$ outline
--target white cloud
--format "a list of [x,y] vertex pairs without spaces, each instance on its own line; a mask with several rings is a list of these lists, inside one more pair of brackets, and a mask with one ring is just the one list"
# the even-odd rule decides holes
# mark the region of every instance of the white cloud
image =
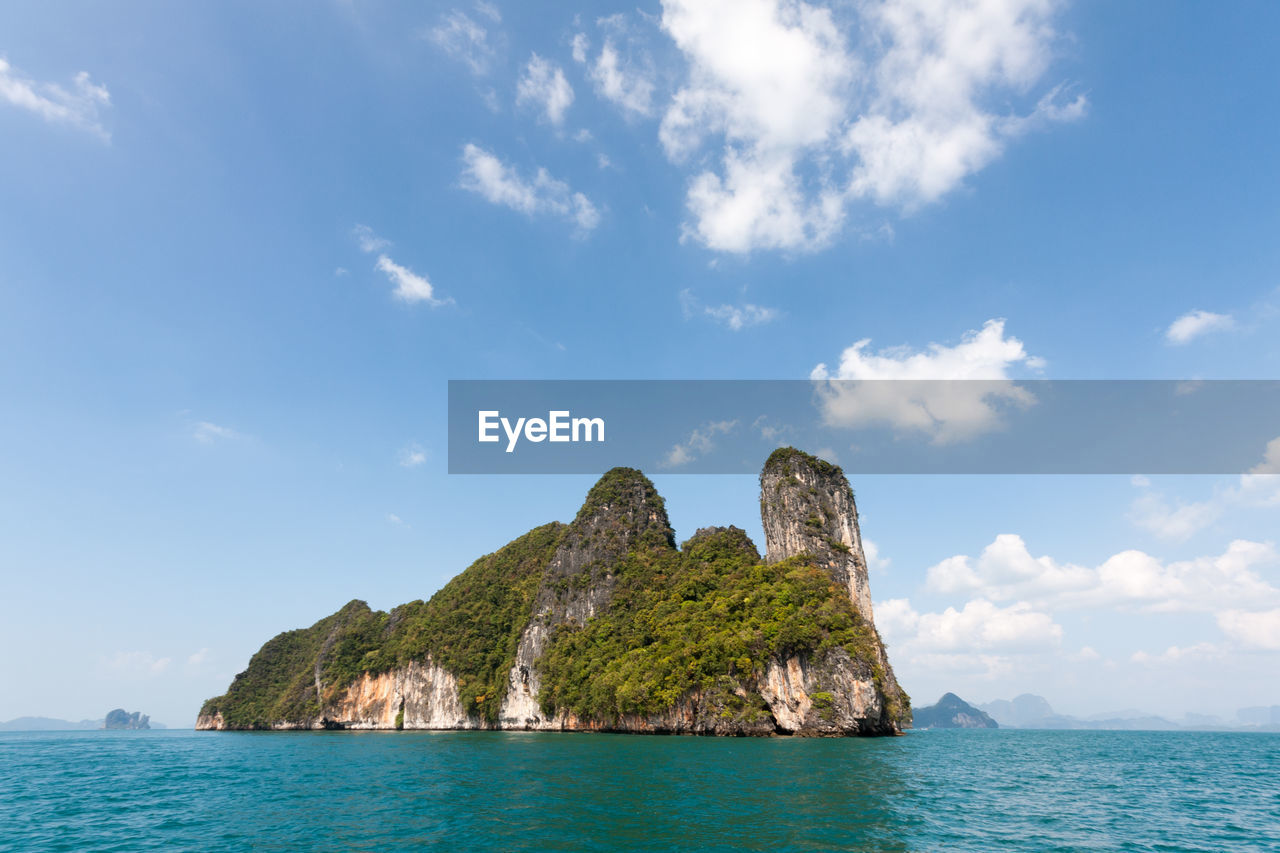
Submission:
[[926,590],[943,595],[962,593],[996,601],[1025,601],[1044,609],[1079,609],[1108,607],[1125,610],[1200,612],[1215,612],[1233,608],[1252,609],[1280,604],[1280,590],[1264,579],[1258,569],[1279,564],[1280,558],[1272,544],[1235,539],[1220,555],[1166,562],[1136,549],[1117,553],[1095,568],[1058,562],[1047,556],[1033,558],[1021,536],[1001,533],[976,560],[964,555],[951,556],[926,570]]
[[1032,90],[1045,71],[1056,36],[1050,24],[1055,4],[1046,0],[976,0],[944,4],[926,0],[893,0],[844,6],[839,21],[830,9],[792,0],[664,0],[661,24],[688,62],[688,75],[664,114],[659,137],[670,160],[682,163],[709,141],[722,150],[721,169],[695,174],[688,188],[689,234],[712,249],[735,252],[757,249],[813,249],[828,243],[843,226],[848,205],[860,199],[909,210],[940,198],[999,155],[1008,140],[1042,123],[1076,119],[1085,112],[1083,96],[1062,104],[1062,88],[1050,89],[1026,115],[993,111]]
[[890,642],[900,647],[909,655],[921,653],[1012,653],[1042,650],[1060,645],[1062,629],[1049,614],[1035,610],[1029,603],[1021,602],[1003,607],[981,598],[968,601],[960,611],[951,606],[939,613],[917,613],[906,598],[878,603],[875,608],[877,623]]
[[1175,664],[1187,661],[1205,661],[1221,658],[1224,650],[1214,644],[1206,643],[1199,643],[1188,647],[1170,646],[1164,652],[1154,655],[1140,650],[1134,653],[1130,659],[1133,663],[1144,665],[1164,665]]
[[434,296],[434,288],[427,278],[414,272],[410,269],[396,263],[385,254],[378,256],[375,268],[384,273],[395,286],[393,297],[408,303],[425,302],[433,308],[454,303],[451,298],[441,299]]
[[529,216],[548,214],[559,216],[573,221],[581,232],[588,232],[599,224],[600,212],[584,194],[574,191],[565,183],[552,177],[545,169],[539,168],[531,180],[523,177],[513,168],[491,153],[473,144],[467,144],[463,150],[463,168],[461,183],[463,188],[477,193],[492,203],[510,208]]
[[615,104],[629,117],[647,117],[652,115],[655,90],[654,73],[648,56],[635,42],[621,14],[600,19],[598,23],[606,32],[601,48],[594,61],[589,58],[590,43],[585,33],[576,33],[570,43],[574,62],[585,65],[598,95]]
[[201,421],[194,424],[192,435],[199,442],[209,444],[219,440],[227,440],[239,438],[240,434],[231,428],[206,421]]
[[427,461],[427,453],[419,444],[413,443],[402,449],[399,454],[398,460],[400,466],[408,468],[418,467]]
[[705,313],[734,331],[739,331],[745,328],[764,324],[770,322],[778,316],[776,309],[745,303],[739,306],[724,304],[716,306],[705,306]]
[[864,553],[870,571],[887,569],[890,565],[892,561],[888,558],[881,558],[878,545],[873,541],[864,537],[862,541]]
[[434,308],[455,303],[452,298],[440,298],[435,295],[433,286],[427,278],[402,265],[398,264],[383,251],[392,245],[390,241],[380,237],[370,228],[364,225],[356,225],[352,231],[362,252],[379,254],[374,267],[385,275],[394,286],[393,295],[396,299],[410,304],[425,303]]
[[389,513],[387,516],[387,521],[396,526],[407,526],[401,517],[393,513]]
[[517,104],[532,103],[540,109],[548,122],[557,126],[562,125],[567,111],[574,99],[574,92],[560,67],[533,53],[517,86]]
[[0,101],[32,113],[49,122],[66,124],[89,132],[108,142],[111,135],[101,126],[100,113],[111,105],[110,94],[106,87],[93,82],[88,72],[82,71],[73,76],[71,90],[55,83],[39,82],[23,76],[4,58],[0,56]]
[[1134,500],[1129,517],[1134,524],[1162,538],[1177,541],[1183,541],[1216,522],[1223,514],[1225,507],[1220,499],[1206,501],[1171,504],[1159,493],[1147,493]]
[[1218,614],[1217,621],[1220,628],[1228,637],[1247,648],[1270,651],[1280,651],[1280,608],[1267,611],[1257,612],[1249,612],[1242,610],[1230,610]]
[[710,306],[701,304],[689,289],[683,289],[679,295],[683,315],[687,320],[696,315],[708,317],[733,331],[737,331],[771,322],[779,316],[777,309],[746,303],[739,305],[725,304]]
[[209,659],[209,650],[206,646],[188,656],[185,664],[189,667],[198,667],[204,664]]
[[440,22],[427,33],[427,37],[449,56],[466,64],[476,76],[481,76],[487,73],[495,55],[495,48],[489,43],[489,31],[461,10],[453,10],[441,16]]
[[733,431],[739,425],[737,420],[707,423],[694,430],[687,441],[674,445],[660,464],[667,469],[683,466],[714,449],[715,445],[715,436]]
[[[1008,380],[1011,369],[1017,366],[1039,370],[1044,361],[1028,354],[1021,340],[1005,334],[1005,320],[991,319],[978,331],[968,331],[954,347],[932,342],[924,351],[898,347],[869,352],[870,339],[863,339],[844,350],[834,372],[822,363],[813,368],[810,378],[818,382],[819,401],[825,424],[850,428],[879,425],[923,432],[937,444],[966,439],[998,427],[1003,408],[1029,406],[1035,401],[1030,392]],[[908,382],[882,382],[877,380],[912,380]]]
[[[1144,492],[1133,502],[1129,517],[1135,524],[1163,538],[1178,541],[1183,541],[1207,528],[1228,513],[1243,507],[1280,507],[1280,438],[1275,438],[1266,445],[1262,462],[1242,474],[1235,485],[1228,487],[1215,486],[1211,495],[1205,500],[1192,502],[1171,501],[1159,492]],[[1150,486],[1150,480],[1143,478],[1133,483],[1145,489]]]
[[577,33],[572,37],[571,44],[571,51],[573,60],[578,63],[586,63],[590,43],[587,37],[584,33]]
[[1189,312],[1176,319],[1166,330],[1166,340],[1171,344],[1180,345],[1188,343],[1198,337],[1217,331],[1231,329],[1235,323],[1230,315],[1219,314],[1201,310]]
[[353,233],[362,252],[367,253],[373,253],[382,251],[392,245],[390,241],[380,237],[368,226],[358,223],[353,229]]

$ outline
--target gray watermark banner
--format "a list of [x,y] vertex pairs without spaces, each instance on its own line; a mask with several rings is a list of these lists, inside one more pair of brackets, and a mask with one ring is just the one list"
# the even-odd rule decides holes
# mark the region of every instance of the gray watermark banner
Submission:
[[636,467],[652,473],[756,474],[771,450],[788,444],[834,461],[853,474],[1280,474],[1280,380],[450,380],[448,387],[448,466],[452,474],[597,474],[616,466]]

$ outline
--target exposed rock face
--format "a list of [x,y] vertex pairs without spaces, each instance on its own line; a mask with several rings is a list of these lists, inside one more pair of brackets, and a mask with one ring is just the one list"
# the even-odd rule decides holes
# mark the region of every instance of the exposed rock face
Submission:
[[[846,589],[856,609],[874,635],[878,689],[872,692],[882,701],[866,705],[864,710],[882,725],[895,725],[899,707],[905,706],[905,695],[897,683],[874,623],[867,564],[861,538],[853,490],[840,468],[794,448],[781,448],[769,456],[761,475],[761,511],[768,560],[775,562],[806,553],[813,557],[828,570],[836,583]],[[850,696],[866,690],[845,679],[844,687]],[[866,719],[854,703],[851,709],[855,716]],[[832,662],[838,671],[844,669]]]
[[548,719],[538,699],[541,683],[538,666],[553,628],[563,624],[580,627],[610,604],[616,580],[611,568],[622,555],[637,547],[675,550],[674,537],[663,502],[650,481],[639,470],[622,468],[611,470],[593,488],[549,564],[535,602],[532,618],[522,635],[508,679],[507,694],[499,715],[503,728],[546,729],[564,727],[564,717]]
[[874,624],[866,561],[861,540],[853,491],[840,468],[789,447],[774,452],[767,461],[761,476],[761,510],[768,559],[773,563],[804,553],[814,556],[829,570],[837,583],[848,589],[850,597],[867,623]]
[[867,575],[852,492],[840,469],[792,449],[775,452],[761,476],[761,503],[770,561],[766,564],[744,530],[734,527],[702,528],[678,551],[663,502],[646,476],[633,469],[613,469],[596,484],[572,524],[543,526],[477,562],[428,602],[418,601],[383,614],[356,600],[309,628],[283,633],[264,646],[224,696],[208,700],[197,722],[198,729],[526,729],[734,735],[870,735],[899,733],[909,718],[909,699],[899,689],[872,620]]

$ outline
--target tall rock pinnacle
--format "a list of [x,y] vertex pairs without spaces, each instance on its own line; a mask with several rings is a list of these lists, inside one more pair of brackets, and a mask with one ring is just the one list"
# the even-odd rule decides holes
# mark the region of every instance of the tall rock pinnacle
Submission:
[[589,492],[584,503],[551,560],[534,603],[532,619],[523,632],[517,650],[515,663],[508,676],[508,691],[499,716],[508,728],[548,728],[557,725],[544,717],[538,699],[541,683],[537,665],[556,625],[565,624],[582,627],[591,617],[607,609],[617,581],[613,572],[617,560],[633,548],[642,547],[675,550],[674,536],[663,502],[650,480],[637,469],[615,468],[606,473]]
[[768,459],[761,474],[761,511],[768,561],[776,562],[804,553],[810,554],[829,571],[836,583],[848,589],[852,602],[869,625],[874,624],[866,563],[853,491],[839,467],[790,447],[777,449]]

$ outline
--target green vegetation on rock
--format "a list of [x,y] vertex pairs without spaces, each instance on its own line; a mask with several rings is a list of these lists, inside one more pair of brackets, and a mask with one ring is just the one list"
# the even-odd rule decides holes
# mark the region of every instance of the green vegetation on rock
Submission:
[[559,627],[542,662],[542,705],[547,714],[564,709],[584,717],[614,722],[622,715],[650,715],[669,709],[692,690],[715,702],[752,691],[771,659],[797,654],[816,655],[841,645],[869,675],[875,672],[874,629],[862,622],[846,595],[834,586],[829,575],[802,557],[771,564],[761,562],[742,530],[729,529],[694,538],[682,552],[647,549],[633,550],[614,570],[619,579],[610,609],[581,628]]
[[[479,559],[426,602],[414,601],[388,612],[372,611],[363,601],[355,601],[309,628],[282,633],[263,646],[223,696],[205,702],[200,715],[222,714],[228,728],[266,728],[277,722],[300,722],[319,715],[325,702],[367,673],[376,674],[428,658],[457,677],[461,702],[467,712],[493,721],[506,689],[506,674],[512,663],[520,632],[529,619],[532,603],[546,567],[566,527],[555,522],[533,530],[494,553]],[[320,692],[317,697],[317,661]]]
[[[815,543],[813,549],[767,563],[741,528],[701,529],[678,550],[662,499],[641,471],[624,467],[610,471],[593,486],[572,525],[546,524],[476,561],[426,602],[418,600],[382,613],[357,600],[310,627],[280,634],[262,647],[224,695],[204,703],[201,726],[238,729],[336,727],[370,723],[349,703],[376,707],[381,726],[422,725],[422,674],[412,667],[432,664],[452,677],[466,721],[450,710],[445,725],[487,726],[561,725],[588,728],[659,728],[710,733],[769,734],[776,730],[834,734],[897,732],[909,716],[909,700],[897,687],[875,629],[853,601],[831,555],[845,559],[851,549],[829,535],[829,517],[854,510],[827,506],[831,488],[848,488],[840,469],[795,450],[783,448],[769,459],[780,488],[770,488],[766,522],[797,527]],[[502,709],[511,677],[534,688],[540,712],[521,699],[504,719]],[[779,691],[808,690],[812,711],[779,713]],[[348,691],[366,678],[393,672],[397,681]],[[880,702],[866,704],[858,684],[873,681]]]

